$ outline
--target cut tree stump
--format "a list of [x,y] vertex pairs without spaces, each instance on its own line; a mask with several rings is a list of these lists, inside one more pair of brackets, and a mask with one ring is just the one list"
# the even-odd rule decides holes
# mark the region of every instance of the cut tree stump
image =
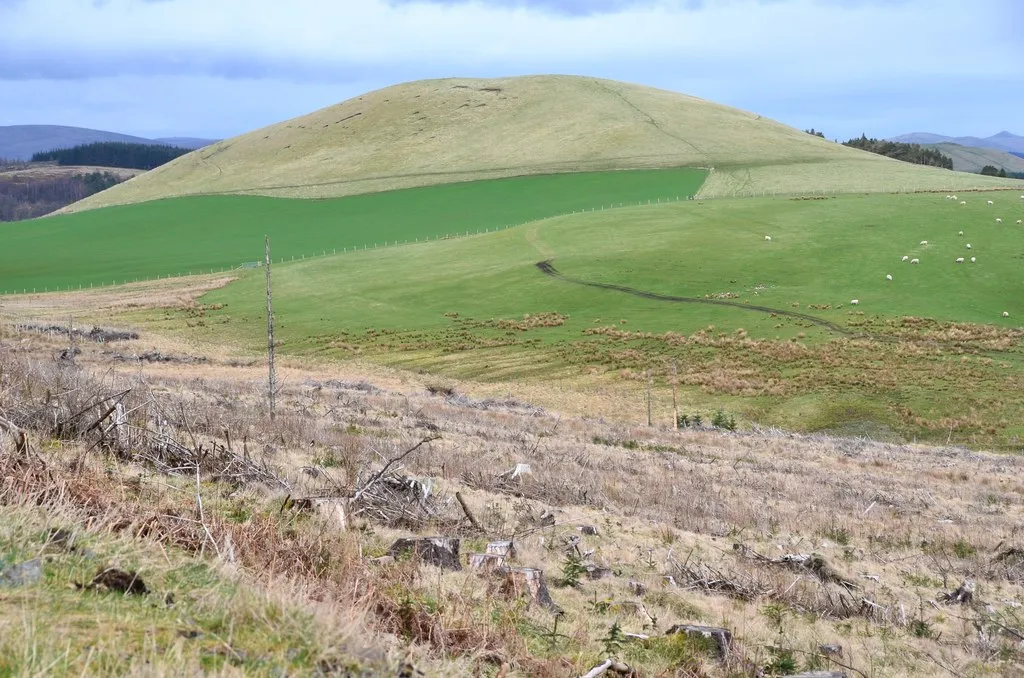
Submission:
[[516,556],[516,550],[513,541],[496,541],[488,543],[485,549],[485,554],[495,555],[499,555],[509,559],[514,559]]
[[316,512],[329,522],[334,522],[342,531],[347,530],[348,526],[347,516],[343,500],[339,499],[318,499],[313,502]]
[[399,539],[389,548],[389,554],[397,559],[406,554],[413,553],[415,557],[426,563],[448,570],[462,570],[459,560],[459,538],[425,537],[423,538],[405,538]]
[[666,631],[666,635],[683,634],[690,636],[701,637],[713,640],[715,643],[719,659],[723,659],[728,656],[731,648],[731,632],[724,628],[685,624],[678,624],[671,627]]
[[506,572],[505,579],[500,588],[501,593],[510,597],[519,597],[526,596],[548,610],[559,614],[562,610],[551,599],[542,570],[533,568],[511,568]]
[[605,567],[589,563],[584,565],[584,569],[589,580],[600,580],[612,576],[613,572],[610,568]]
[[951,593],[944,594],[943,598],[946,603],[951,604],[969,604],[973,599],[973,595],[975,588],[975,583],[970,580],[964,580],[960,587]]
[[488,553],[482,554],[477,553],[475,554],[470,554],[468,558],[469,567],[475,570],[479,570],[485,572],[494,572],[505,568],[506,558],[502,555]]

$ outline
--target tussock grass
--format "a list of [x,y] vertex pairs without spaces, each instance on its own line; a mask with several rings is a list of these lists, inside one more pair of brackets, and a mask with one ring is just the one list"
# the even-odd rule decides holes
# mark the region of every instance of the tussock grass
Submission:
[[[287,480],[295,497],[356,476],[428,433],[443,436],[405,461],[405,473],[430,480],[441,496],[459,490],[484,527],[483,533],[462,522],[463,552],[480,551],[489,539],[515,537],[518,563],[546,570],[561,618],[520,599],[501,597],[500,580],[468,571],[444,573],[411,560],[374,564],[396,537],[434,533],[435,525],[399,529],[354,516],[347,531],[313,513],[281,511],[284,490],[201,479],[204,524],[196,524],[196,485],[193,477],[157,474],[143,462],[90,452],[82,465],[67,466],[82,450],[76,440],[54,441],[47,427],[34,423],[28,440],[46,469],[13,451],[9,435],[1,438],[0,544],[17,559],[51,553],[44,581],[1,598],[33,616],[16,637],[36,650],[3,653],[12,673],[57,666],[66,673],[174,673],[174,668],[258,672],[274,665],[298,672],[353,666],[393,672],[406,660],[430,675],[580,675],[612,651],[647,676],[681,671],[716,676],[791,666],[802,669],[846,666],[870,676],[934,675],[941,667],[962,674],[1016,675],[1023,663],[1012,631],[1022,628],[1016,606],[1024,593],[1016,554],[1022,493],[1019,458],[976,452],[764,431],[736,434],[620,425],[524,407],[521,402],[480,398],[453,379],[449,393],[432,395],[412,374],[368,387],[362,374],[295,364],[284,369],[277,422],[266,421],[254,370],[219,361],[171,369],[125,368],[89,345],[77,358],[83,384],[103,373],[103,389],[140,379],[168,412],[188,404],[175,429],[191,428],[202,444],[242,440]],[[4,341],[4,409],[30,407],[18,397],[29,380],[34,387],[61,339],[30,336],[28,343]],[[174,591],[177,607],[168,611],[153,595],[138,599],[62,588],[109,563],[138,570],[156,592]],[[664,630],[677,622],[727,626],[738,640],[729,664],[721,665],[700,645],[664,639]],[[572,540],[611,576],[559,588]],[[689,581],[686,571],[720,572],[755,591],[750,597]],[[82,532],[81,552],[53,552],[43,538],[50,526]],[[968,577],[976,582],[976,605],[948,606],[939,600]],[[801,571],[750,555],[814,554],[817,565]],[[857,586],[843,595],[872,604],[841,614],[835,604],[840,580]],[[529,463],[534,473],[510,485],[497,477],[518,463]],[[618,641],[612,629],[652,636],[649,641]],[[822,655],[822,643],[842,645],[842,657]],[[202,635],[176,640],[181,625]],[[112,632],[95,639],[97,625]],[[135,649],[134,659],[114,647]]]
[[214,144],[67,208],[72,211],[179,196],[212,193],[240,193],[307,198],[331,197],[441,183],[542,173],[668,167],[718,167],[704,193],[709,196],[745,194],[767,190],[797,191],[824,188],[840,191],[946,190],[969,186],[979,188],[1020,184],[916,167],[835,144],[757,115],[682,94],[596,78],[544,75],[511,78],[430,80],[404,83],[362,95],[330,107]]

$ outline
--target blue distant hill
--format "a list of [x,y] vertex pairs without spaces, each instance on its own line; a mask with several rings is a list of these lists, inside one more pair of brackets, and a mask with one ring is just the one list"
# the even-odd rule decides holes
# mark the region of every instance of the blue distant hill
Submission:
[[1019,157],[1024,158],[1024,152],[1011,152],[1011,154]]
[[927,145],[943,143],[951,143],[965,146],[995,149],[1019,155],[1024,152],[1024,137],[1006,131],[1002,131],[994,135],[984,138],[966,136],[960,137],[952,137],[931,133],[913,133],[890,138],[889,141]]
[[0,126],[0,159],[17,160],[29,160],[33,154],[98,142],[121,142],[147,144],[163,144],[181,147],[191,150],[212,144],[217,140],[179,137],[152,139],[93,129],[54,125],[16,125],[12,126]]

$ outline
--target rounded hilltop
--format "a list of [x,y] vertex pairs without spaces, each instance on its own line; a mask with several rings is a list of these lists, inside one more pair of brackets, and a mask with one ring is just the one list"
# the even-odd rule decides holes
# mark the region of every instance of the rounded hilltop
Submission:
[[761,116],[683,94],[638,85],[581,76],[544,75],[488,79],[457,78],[409,82],[370,92],[320,110],[213,144],[72,206],[69,211],[185,195],[226,193],[321,198],[432,184],[539,173],[690,166],[716,168],[704,190],[704,195],[738,195],[780,190],[861,190],[868,191],[999,186],[998,180],[911,165],[838,145]]

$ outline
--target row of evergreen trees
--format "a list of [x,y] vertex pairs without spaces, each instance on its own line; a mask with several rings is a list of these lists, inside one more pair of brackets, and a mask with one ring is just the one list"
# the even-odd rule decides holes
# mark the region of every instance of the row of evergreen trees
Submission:
[[188,149],[166,145],[119,142],[96,142],[67,148],[37,153],[32,156],[32,162],[56,161],[60,165],[77,165],[139,169],[150,170],[189,152]]
[[851,139],[842,143],[846,146],[856,148],[911,163],[953,169],[953,160],[935,148],[927,148],[919,144],[896,142],[871,138],[863,137]]

